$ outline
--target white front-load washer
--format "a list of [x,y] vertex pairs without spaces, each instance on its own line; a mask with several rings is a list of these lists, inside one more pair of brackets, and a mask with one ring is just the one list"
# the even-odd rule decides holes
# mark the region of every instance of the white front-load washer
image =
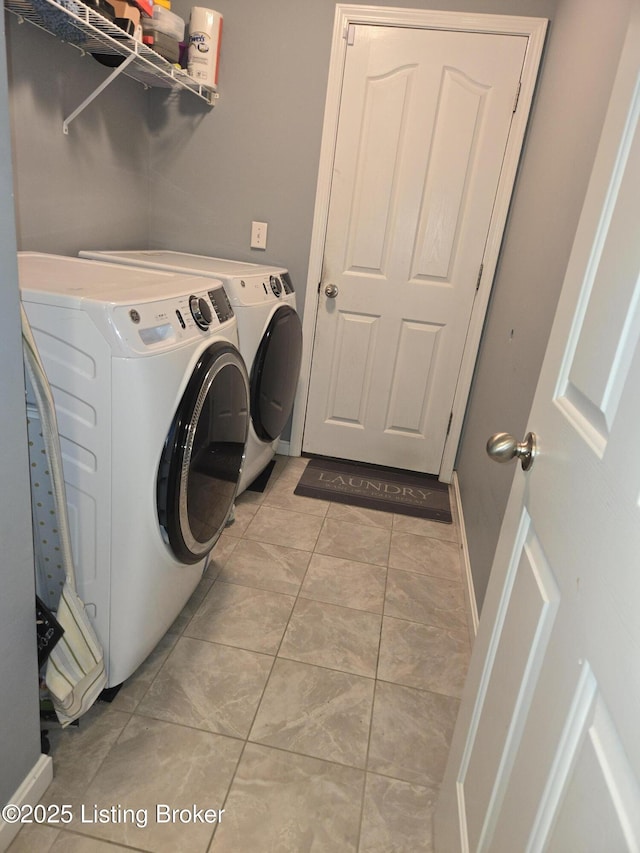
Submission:
[[237,316],[240,348],[249,371],[251,394],[251,425],[248,438],[245,464],[238,493],[246,489],[263,470],[275,454],[279,438],[291,415],[299,376],[302,350],[302,325],[297,311],[295,291],[287,270],[283,268],[171,251],[87,251],[80,252],[81,257],[97,259],[113,263],[213,277],[222,281]]
[[78,588],[104,649],[109,688],[128,678],[163,636],[193,592],[206,566],[207,556],[228,519],[239,485],[249,421],[248,375],[238,348],[236,317],[221,283],[210,279],[115,266],[111,264],[36,253],[19,253],[19,274],[22,299],[55,399]]

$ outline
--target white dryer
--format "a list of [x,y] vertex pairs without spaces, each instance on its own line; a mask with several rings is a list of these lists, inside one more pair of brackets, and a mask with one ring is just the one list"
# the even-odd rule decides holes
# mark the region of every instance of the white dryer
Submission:
[[291,415],[299,376],[302,350],[302,325],[297,311],[295,291],[287,270],[283,268],[178,252],[150,250],[146,251],[81,251],[80,256],[120,264],[206,276],[222,280],[238,319],[240,349],[249,371],[251,393],[250,397],[251,425],[248,439],[245,464],[238,492],[245,490],[263,470],[275,454],[279,438]]
[[248,374],[238,349],[237,320],[221,283],[192,276],[117,267],[111,264],[35,253],[18,253],[21,295],[55,398],[78,588],[104,649],[109,688],[119,684],[134,672],[168,629],[196,587],[206,565],[207,556],[224,526],[237,493],[249,424]]

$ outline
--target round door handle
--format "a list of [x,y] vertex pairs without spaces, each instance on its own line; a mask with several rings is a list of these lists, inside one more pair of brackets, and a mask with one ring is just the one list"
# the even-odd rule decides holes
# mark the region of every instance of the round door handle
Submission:
[[326,296],[333,299],[337,296],[339,291],[337,286],[334,284],[327,284],[324,289]]
[[536,435],[531,432],[527,433],[523,442],[519,442],[510,434],[502,432],[491,436],[487,442],[486,449],[490,458],[501,463],[508,462],[516,458],[520,459],[522,469],[527,472],[533,464],[537,450]]

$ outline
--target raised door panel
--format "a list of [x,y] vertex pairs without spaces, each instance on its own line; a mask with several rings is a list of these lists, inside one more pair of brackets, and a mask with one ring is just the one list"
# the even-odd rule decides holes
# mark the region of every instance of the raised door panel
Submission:
[[424,279],[441,279],[443,283],[450,282],[456,240],[464,210],[464,195],[469,171],[473,168],[474,157],[477,152],[478,126],[484,104],[490,89],[454,68],[443,68],[423,197],[420,206],[420,213],[410,277],[414,281]]
[[604,453],[635,348],[640,327],[640,282],[636,274],[640,264],[640,209],[632,202],[640,182],[640,144],[632,145],[638,134],[638,118],[640,114],[640,92],[632,105],[626,131],[621,141],[611,181],[609,185],[592,251],[583,278],[578,310],[572,328],[559,379],[556,400],[573,425],[590,443],[600,457]]
[[466,826],[470,849],[477,851],[491,849],[491,839],[509,780],[509,774],[519,747],[521,734],[545,655],[559,605],[559,592],[554,575],[547,562],[529,518],[525,512],[504,589],[504,593],[494,631],[470,734],[461,767],[458,784],[461,809]]
[[[441,338],[442,327],[433,324],[405,321],[401,325],[396,356],[393,361],[392,390],[387,413],[385,432],[401,432],[420,438],[425,438],[427,426],[427,415],[438,357],[439,345]],[[402,379],[413,372],[414,382],[410,384]]]
[[329,389],[325,417],[325,421],[346,424],[363,429],[372,385],[373,366],[379,317],[343,312],[339,312],[333,362],[329,378]]
[[350,206],[350,217],[344,228],[348,234],[344,271],[363,271],[385,277],[385,261],[392,243],[399,162],[406,130],[407,103],[416,71],[415,67],[401,69],[382,76],[368,79],[365,88],[363,116],[356,156],[357,162],[356,176]]

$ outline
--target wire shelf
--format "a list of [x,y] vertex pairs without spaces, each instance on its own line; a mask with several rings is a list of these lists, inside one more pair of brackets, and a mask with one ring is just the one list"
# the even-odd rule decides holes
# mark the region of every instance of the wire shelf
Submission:
[[123,64],[128,59],[122,73],[148,87],[173,88],[182,88],[190,91],[211,106],[219,95],[193,80],[187,72],[170,63],[150,48],[134,39],[117,26],[78,0],[5,0],[5,7],[8,11],[88,53],[123,57]]

